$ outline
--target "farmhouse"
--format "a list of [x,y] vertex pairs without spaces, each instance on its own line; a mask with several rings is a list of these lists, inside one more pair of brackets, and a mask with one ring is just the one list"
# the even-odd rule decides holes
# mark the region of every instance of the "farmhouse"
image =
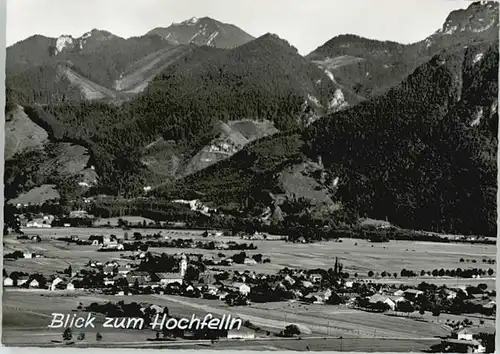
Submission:
[[118,274],[125,275],[127,274],[132,270],[130,265],[128,264],[125,266],[120,266],[117,268],[118,272]]
[[27,276],[21,276],[17,278],[17,286],[20,286],[25,284],[29,279],[29,277]]
[[57,289],[59,284],[61,284],[65,281],[62,278],[58,277],[57,277],[51,282],[50,286],[50,290],[53,291]]
[[114,274],[115,268],[115,266],[110,264],[106,264],[108,265],[105,265],[103,269],[103,273],[106,275],[110,275]]
[[386,296],[378,294],[375,294],[369,298],[369,302],[372,304],[377,304],[375,303],[381,302],[387,304],[393,311],[396,307],[396,303],[390,298]]
[[388,296],[388,298],[394,302],[396,304],[400,302],[403,302],[407,300],[404,297],[400,296]]
[[3,280],[3,286],[6,287],[12,287],[14,284],[14,282],[12,278],[8,277],[4,277]]
[[405,292],[403,290],[399,289],[400,290],[395,291],[393,295],[396,296],[403,296]]
[[232,329],[227,332],[227,338],[230,339],[254,339],[255,337],[255,331],[245,327],[242,327],[238,329]]
[[322,275],[318,273],[311,273],[309,276],[309,280],[313,282],[314,283],[316,283],[321,282],[322,278]]
[[150,287],[154,288],[159,286],[159,280],[156,274],[152,274],[136,276],[131,277],[130,273],[126,276],[128,283],[129,281],[129,286],[133,286],[137,284],[142,288],[146,287]]
[[423,291],[416,289],[408,289],[404,291],[404,297],[409,300],[415,300],[419,295],[423,295],[424,293]]
[[93,242],[92,243],[92,245],[100,245],[104,243],[104,236],[100,236],[92,235],[89,237],[89,241]]
[[30,281],[28,285],[31,288],[39,288],[40,286],[39,282],[35,279],[34,279]]
[[441,342],[444,348],[444,352],[453,353],[485,353],[486,349],[479,341],[475,340],[469,340],[449,339],[445,339]]
[[156,273],[157,277],[159,278],[159,282],[161,286],[165,286],[169,284],[177,283],[182,284],[183,282],[183,277],[181,277],[180,273],[170,273],[164,272],[162,273]]
[[241,293],[243,295],[248,295],[250,293],[251,289],[247,284],[240,284],[238,288],[239,293]]
[[457,292],[447,289],[446,293],[447,295],[446,299],[452,299],[456,298],[457,294]]
[[295,278],[294,280],[291,276],[287,275],[286,275],[284,279],[284,282],[288,283],[290,285],[294,285],[296,283]]
[[245,258],[244,263],[246,265],[253,265],[257,264],[257,261],[252,258]]
[[320,304],[321,304],[324,302],[324,298],[318,293],[313,293],[315,294],[308,294],[308,295],[304,297],[304,300],[309,303]]
[[453,333],[452,336],[454,339],[463,340],[473,340],[473,332],[471,331],[467,328],[464,328],[460,330]]
[[309,281],[302,281],[302,286],[306,288],[310,288],[314,287],[313,283]]

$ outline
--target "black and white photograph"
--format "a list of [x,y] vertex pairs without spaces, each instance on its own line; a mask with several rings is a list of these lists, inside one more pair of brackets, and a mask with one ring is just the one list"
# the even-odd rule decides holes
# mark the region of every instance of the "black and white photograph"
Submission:
[[6,347],[224,350],[433,353],[495,353],[496,326],[499,32],[499,3],[495,1],[426,0],[7,0],[5,76],[2,343]]

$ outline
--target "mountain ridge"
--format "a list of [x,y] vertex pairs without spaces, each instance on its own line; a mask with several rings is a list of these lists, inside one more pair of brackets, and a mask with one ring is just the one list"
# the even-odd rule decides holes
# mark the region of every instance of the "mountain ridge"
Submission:
[[[294,196],[315,199],[317,209],[335,218],[339,212],[385,219],[404,227],[467,233],[493,234],[495,227],[494,203],[498,117],[498,30],[497,5],[474,3],[466,10],[450,13],[441,28],[422,41],[408,45],[348,35],[336,36],[305,58],[287,41],[269,33],[234,47],[211,38],[219,28],[203,30],[205,18],[188,20],[170,27],[179,29],[179,40],[166,33],[124,39],[99,31],[83,50],[77,41],[62,38],[56,55],[48,49],[55,44],[41,36],[32,36],[33,48],[42,51],[30,57],[22,45],[13,49],[21,61],[17,67],[11,56],[10,68],[19,69],[21,74],[8,77],[8,97],[31,92],[32,96],[25,108],[28,117],[46,130],[49,141],[47,154],[57,151],[83,162],[82,151],[89,151],[84,167],[94,166],[99,179],[93,194],[105,193],[133,198],[144,195],[145,185],[159,199],[197,199],[224,207],[235,204],[240,212],[253,214]],[[131,95],[118,105],[100,100],[89,102],[88,89],[104,93]],[[13,133],[20,139],[9,139],[9,152],[30,148],[21,130],[26,119],[19,119]],[[39,182],[67,183],[59,177],[37,175],[30,169],[34,180],[22,182],[30,186]],[[12,172],[19,171],[24,155],[19,155],[8,165]],[[56,148],[51,144],[76,144],[82,148],[60,145]],[[469,207],[479,212],[470,217]],[[26,155],[34,164],[38,157]],[[89,68],[98,63],[99,70]]]
[[392,41],[386,41],[370,39],[356,35],[348,34],[335,36],[305,56],[320,66],[330,69],[337,78],[339,83],[365,98],[382,93],[402,80],[420,65],[427,61],[434,55],[448,48],[463,46],[474,42],[498,40],[498,3],[494,1],[488,2],[474,2],[466,9],[457,10],[450,13],[439,29],[425,39],[413,43],[403,44]]

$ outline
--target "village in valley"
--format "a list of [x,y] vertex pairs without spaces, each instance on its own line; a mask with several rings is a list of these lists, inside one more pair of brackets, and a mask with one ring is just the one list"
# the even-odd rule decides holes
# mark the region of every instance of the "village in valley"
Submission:
[[[124,333],[87,333],[73,329],[46,329],[52,312],[91,313],[109,317],[141,317],[147,323],[142,329],[125,329],[132,347],[144,345],[187,348],[208,342],[215,348],[228,346],[227,338],[251,341],[256,347],[269,346],[276,348],[318,348],[340,342],[345,349],[371,339],[370,346],[397,342],[420,350],[485,352],[494,340],[496,307],[495,270],[495,248],[483,244],[456,242],[449,243],[391,241],[385,242],[352,238],[345,238],[311,243],[303,238],[294,240],[261,232],[233,234],[222,230],[189,230],[158,225],[145,219],[128,222],[126,218],[91,228],[51,226],[51,217],[41,215],[34,221],[23,220],[21,233],[12,232],[4,237],[4,329],[16,344],[22,345],[23,312],[32,319],[38,317],[40,326],[29,331],[40,331],[39,344],[109,345]],[[244,324],[239,330],[155,330],[147,325],[158,314],[189,318],[193,313],[227,315],[240,318]],[[433,269],[429,258],[441,253],[440,269]],[[54,311],[37,306],[48,296]],[[377,230],[388,228],[382,222]],[[72,213],[81,217],[85,213]]]

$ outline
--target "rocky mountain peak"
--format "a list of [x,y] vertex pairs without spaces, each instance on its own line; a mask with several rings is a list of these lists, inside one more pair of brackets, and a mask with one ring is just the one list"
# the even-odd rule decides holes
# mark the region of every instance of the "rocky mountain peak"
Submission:
[[146,34],[156,34],[175,44],[191,44],[216,47],[219,48],[231,48],[236,47],[250,41],[254,38],[234,25],[223,23],[209,17],[193,17],[179,23],[173,23],[167,28],[160,27],[156,28]]

